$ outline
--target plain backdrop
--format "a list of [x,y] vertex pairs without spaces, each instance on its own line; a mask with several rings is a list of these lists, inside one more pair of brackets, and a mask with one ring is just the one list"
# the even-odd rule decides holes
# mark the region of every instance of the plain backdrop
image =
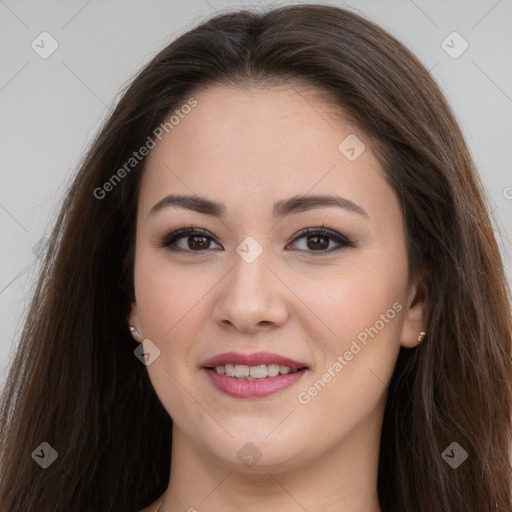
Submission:
[[[207,17],[232,8],[288,4],[302,2],[237,2],[214,0],[158,1],[153,0],[109,1],[92,0],[42,1],[0,0],[0,159],[1,163],[0,218],[1,233],[0,300],[1,329],[0,342],[0,383],[4,380],[17,343],[39,263],[37,256],[65,190],[91,140],[111,107],[118,98],[120,89],[166,44]],[[454,108],[482,177],[491,203],[510,283],[512,274],[510,258],[512,221],[512,0],[423,1],[419,0],[366,0],[329,3],[347,7],[377,22],[409,47],[433,74]]]

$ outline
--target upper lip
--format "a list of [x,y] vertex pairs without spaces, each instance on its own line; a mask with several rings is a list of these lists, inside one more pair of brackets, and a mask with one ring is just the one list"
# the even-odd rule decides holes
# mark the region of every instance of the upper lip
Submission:
[[201,367],[208,368],[212,368],[227,364],[254,366],[265,364],[277,364],[280,366],[286,366],[293,370],[307,367],[307,365],[277,354],[269,352],[259,352],[247,354],[234,352],[227,352],[215,356],[202,363]]

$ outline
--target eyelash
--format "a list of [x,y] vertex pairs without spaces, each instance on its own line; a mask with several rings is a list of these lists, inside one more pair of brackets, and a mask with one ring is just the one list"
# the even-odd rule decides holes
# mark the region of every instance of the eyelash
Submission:
[[[332,253],[348,247],[352,248],[356,245],[348,238],[335,231],[322,227],[315,228],[307,228],[298,232],[292,242],[295,242],[300,239],[311,236],[318,236],[327,237],[340,245],[339,247],[317,251],[309,251],[301,249],[301,251],[309,252],[313,256],[320,256]],[[183,238],[187,238],[191,236],[199,236],[209,238],[213,240],[218,244],[213,237],[206,230],[199,228],[190,227],[181,229],[168,234],[161,240],[160,247],[164,247],[173,252],[190,254],[194,256],[199,256],[199,253],[208,251],[208,249],[202,250],[181,249],[171,248],[172,244]]]

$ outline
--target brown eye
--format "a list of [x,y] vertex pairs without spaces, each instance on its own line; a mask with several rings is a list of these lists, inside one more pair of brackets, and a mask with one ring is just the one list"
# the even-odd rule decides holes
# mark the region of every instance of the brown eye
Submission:
[[161,241],[160,245],[167,248],[172,251],[179,252],[187,252],[191,253],[198,252],[203,252],[211,248],[212,240],[215,244],[213,237],[208,235],[208,233],[204,230],[193,228],[187,228],[176,231],[165,236]]
[[209,246],[208,237],[201,236],[195,235],[189,235],[190,236],[184,238],[188,239],[188,247],[191,249],[205,249],[209,248]]
[[[301,231],[295,239],[294,244],[300,250],[312,254],[316,253],[319,255],[333,252],[348,247],[355,247],[354,243],[346,237],[335,231],[329,229],[323,228],[312,228]],[[297,243],[304,238],[305,243]],[[329,247],[332,243],[334,243],[334,247]]]
[[308,237],[308,239],[307,243],[309,248],[313,250],[325,250],[327,249],[329,245],[329,241],[328,237],[315,235],[312,237]]
[[[168,248],[170,251],[194,254],[222,249],[222,247],[217,243],[212,235],[205,230],[191,227],[179,230],[166,235],[161,241],[160,246]],[[329,229],[323,228],[311,228],[301,231],[295,239],[293,245],[301,245],[298,241],[306,240],[302,247],[298,247],[299,250],[313,255],[321,255],[333,252],[348,247],[355,247],[354,243],[346,237],[335,231]],[[212,243],[217,245],[217,247],[212,247]]]

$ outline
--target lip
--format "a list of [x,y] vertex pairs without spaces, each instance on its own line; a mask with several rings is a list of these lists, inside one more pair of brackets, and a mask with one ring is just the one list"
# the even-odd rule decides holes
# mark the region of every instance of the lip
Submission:
[[304,369],[284,375],[280,375],[263,379],[246,380],[219,374],[210,368],[203,368],[214,387],[221,392],[231,397],[243,399],[255,399],[267,397],[285,389],[291,386],[301,379],[308,370]]
[[287,366],[292,370],[303,368],[307,368],[306,364],[292,360],[292,359],[270,352],[259,352],[250,354],[246,354],[234,352],[227,352],[215,356],[209,359],[200,365],[204,368],[213,368],[220,365],[231,364],[254,366],[265,364],[277,364],[281,366]]
[[[255,399],[267,397],[288,388],[300,380],[309,369],[307,365],[274,353],[262,352],[247,354],[228,352],[213,357],[203,363],[202,369],[208,377],[211,384],[219,391],[231,397],[246,399]],[[253,366],[264,364],[277,364],[281,366],[287,366],[292,370],[298,370],[291,373],[263,379],[246,380],[219,374],[212,369],[216,366],[224,365],[233,364]]]

